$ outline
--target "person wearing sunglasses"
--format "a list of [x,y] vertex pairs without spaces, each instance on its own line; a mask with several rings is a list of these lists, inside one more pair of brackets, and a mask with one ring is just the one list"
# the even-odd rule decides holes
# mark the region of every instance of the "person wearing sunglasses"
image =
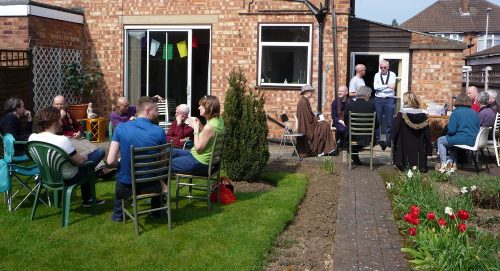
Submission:
[[383,150],[390,146],[390,136],[392,125],[392,121],[395,108],[395,99],[394,99],[396,84],[396,77],[395,73],[389,70],[389,62],[386,60],[381,60],[379,63],[380,72],[376,73],[374,77],[374,84],[375,96],[374,103],[376,110],[377,119],[380,124],[385,124],[386,136],[386,141],[384,142],[380,140],[380,129],[376,129],[376,139]]

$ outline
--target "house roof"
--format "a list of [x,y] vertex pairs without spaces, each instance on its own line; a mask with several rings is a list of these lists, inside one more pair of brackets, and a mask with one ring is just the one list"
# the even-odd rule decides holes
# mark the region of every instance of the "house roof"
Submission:
[[498,46],[495,46],[485,50],[479,52],[468,56],[467,58],[479,58],[495,56],[500,56],[500,45],[496,45]]
[[82,15],[84,14],[83,10],[80,10],[76,8],[72,8],[72,9],[68,8],[64,8],[57,6],[38,2],[30,0],[0,0],[0,6],[6,6],[25,5],[29,5],[56,10],[75,14]]
[[500,7],[492,3],[485,0],[469,0],[469,13],[462,13],[462,0],[439,0],[429,6],[419,13],[400,25],[401,27],[422,32],[438,32],[451,33],[456,32],[460,33],[473,32],[485,32],[487,14],[486,9],[491,8],[489,16],[489,32],[493,33],[500,32]]

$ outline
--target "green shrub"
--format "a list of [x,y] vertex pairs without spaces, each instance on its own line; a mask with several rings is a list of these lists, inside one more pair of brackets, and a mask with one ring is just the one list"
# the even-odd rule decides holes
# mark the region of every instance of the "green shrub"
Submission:
[[323,170],[328,174],[335,174],[337,170],[336,164],[335,163],[332,158],[333,157],[325,157],[323,161]]
[[234,180],[254,180],[262,173],[266,166],[269,156],[269,152],[267,142],[268,127],[266,121],[266,114],[264,110],[265,100],[261,93],[255,93],[246,86],[247,81],[241,69],[231,71],[229,78],[229,86],[224,103],[224,109],[223,118],[225,122],[226,130],[226,135],[223,166],[226,171],[228,177]]

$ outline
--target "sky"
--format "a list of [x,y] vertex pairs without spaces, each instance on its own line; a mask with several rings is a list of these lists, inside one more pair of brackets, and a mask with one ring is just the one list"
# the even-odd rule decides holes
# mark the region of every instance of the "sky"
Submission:
[[[387,24],[391,24],[393,19],[396,19],[397,23],[400,24],[412,17],[436,1],[437,0],[356,0],[355,7],[355,15],[357,17]],[[500,6],[500,0],[489,0],[490,2]]]

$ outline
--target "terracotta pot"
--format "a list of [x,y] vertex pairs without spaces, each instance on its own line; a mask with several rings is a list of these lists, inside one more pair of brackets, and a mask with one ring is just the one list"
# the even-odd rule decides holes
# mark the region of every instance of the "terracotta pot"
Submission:
[[70,113],[76,120],[80,120],[88,118],[87,117],[87,110],[88,104],[72,104],[68,106],[69,108]]

